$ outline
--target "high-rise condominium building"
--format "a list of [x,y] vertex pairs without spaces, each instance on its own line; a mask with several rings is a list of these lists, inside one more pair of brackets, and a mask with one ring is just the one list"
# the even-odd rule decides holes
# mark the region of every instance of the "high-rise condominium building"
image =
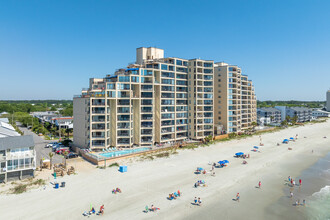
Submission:
[[[74,145],[85,148],[89,147],[93,149],[115,146],[123,147],[142,146],[149,146],[155,143],[162,144],[170,142],[180,142],[188,138],[200,140],[208,136],[214,136],[214,109],[218,109],[218,104],[214,102],[214,89],[218,90],[218,83],[214,77],[214,62],[209,60],[194,59],[190,60],[170,57],[164,59],[164,50],[156,48],[137,48],[136,64],[130,64],[127,68],[117,70],[114,75],[109,75],[101,79],[91,78],[89,88],[83,89],[82,95],[74,97]],[[249,114],[244,122],[240,120],[245,129],[251,124],[253,114]],[[250,94],[249,98],[254,97],[254,91]],[[250,82],[246,80],[246,88]]]
[[241,73],[241,68],[221,62],[219,63],[215,63],[214,70],[214,89],[215,103],[214,107],[215,123],[215,133],[220,134],[224,132],[232,133],[233,132],[240,132],[252,127],[251,123],[257,120],[256,107],[256,98],[254,88],[251,80],[248,80],[248,76]]

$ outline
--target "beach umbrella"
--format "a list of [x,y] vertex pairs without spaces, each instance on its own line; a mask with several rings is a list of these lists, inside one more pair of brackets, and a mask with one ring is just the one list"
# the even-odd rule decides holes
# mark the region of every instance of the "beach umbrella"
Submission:
[[254,146],[255,149],[258,149],[260,147]]
[[294,140],[294,138],[292,137],[290,137],[290,140]]
[[220,164],[224,164],[224,162],[222,161],[217,162]]
[[229,163],[229,161],[227,160],[223,160],[224,163]]
[[234,155],[239,156],[240,156],[244,154],[243,152],[239,152]]
[[198,167],[197,170],[202,171],[203,169],[204,168]]
[[288,139],[284,139],[283,142],[288,142],[289,140]]

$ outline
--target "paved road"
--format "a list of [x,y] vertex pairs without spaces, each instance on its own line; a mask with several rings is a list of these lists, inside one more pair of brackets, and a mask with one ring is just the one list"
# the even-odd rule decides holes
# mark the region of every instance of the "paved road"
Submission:
[[[40,164],[40,159],[45,158],[45,159],[49,159],[49,155],[48,157],[49,152],[51,152],[52,148],[45,148],[46,144],[51,142],[55,142],[52,140],[46,140],[42,137],[44,136],[39,136],[29,130],[18,122],[17,121],[17,125],[22,132],[24,132],[24,135],[33,135],[33,139],[34,139],[36,154],[37,154],[36,161],[38,167]],[[63,157],[59,155],[54,154],[53,159],[53,164],[55,163],[59,163],[63,162]]]

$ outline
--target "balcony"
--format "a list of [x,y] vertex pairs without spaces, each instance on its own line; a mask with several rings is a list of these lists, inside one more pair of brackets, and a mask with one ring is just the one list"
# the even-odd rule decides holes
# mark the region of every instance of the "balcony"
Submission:
[[141,125],[142,128],[152,128],[153,127],[153,123],[151,122],[142,122]]
[[92,116],[92,122],[104,122],[105,120],[105,116]]
[[167,128],[162,128],[161,133],[170,133],[174,132],[174,128],[173,127],[169,127]]
[[92,108],[92,114],[104,114],[105,112],[105,108],[100,108],[94,107],[96,108]]
[[141,110],[141,112],[152,112],[152,107],[142,107]]
[[126,137],[130,136],[130,132],[128,131],[124,131],[120,130],[122,131],[118,131],[117,134],[118,137]]
[[117,120],[120,121],[130,121],[130,115],[119,115],[118,117],[117,115]]
[[118,138],[117,143],[120,144],[130,144],[130,139],[128,138]]
[[104,130],[105,128],[105,124],[92,124],[92,130]]
[[162,93],[161,97],[164,98],[174,98],[174,93]]
[[142,137],[141,140],[142,143],[151,143],[152,141],[152,137]]
[[100,100],[99,99],[96,99],[92,100],[92,105],[95,106],[104,106],[105,104],[105,100],[104,99]]
[[174,119],[175,118],[174,115],[175,117],[174,113],[172,114],[165,114],[163,113],[161,117],[161,119]]
[[141,131],[141,135],[152,135],[152,129],[142,129]]
[[118,105],[130,105],[130,100],[118,100]]
[[153,119],[153,115],[151,114],[144,114],[141,116],[141,120],[152,120]]
[[117,128],[120,129],[129,129],[130,127],[130,123],[118,123]]
[[173,126],[174,124],[174,120],[169,120],[167,121],[163,121],[161,122],[161,126]]

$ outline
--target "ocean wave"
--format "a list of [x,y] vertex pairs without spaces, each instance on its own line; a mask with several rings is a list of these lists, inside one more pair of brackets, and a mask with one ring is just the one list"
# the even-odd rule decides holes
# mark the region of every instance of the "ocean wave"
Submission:
[[320,188],[322,189],[318,192],[313,193],[312,196],[319,199],[326,197],[329,197],[330,195],[330,186],[328,185],[324,186],[326,187]]

